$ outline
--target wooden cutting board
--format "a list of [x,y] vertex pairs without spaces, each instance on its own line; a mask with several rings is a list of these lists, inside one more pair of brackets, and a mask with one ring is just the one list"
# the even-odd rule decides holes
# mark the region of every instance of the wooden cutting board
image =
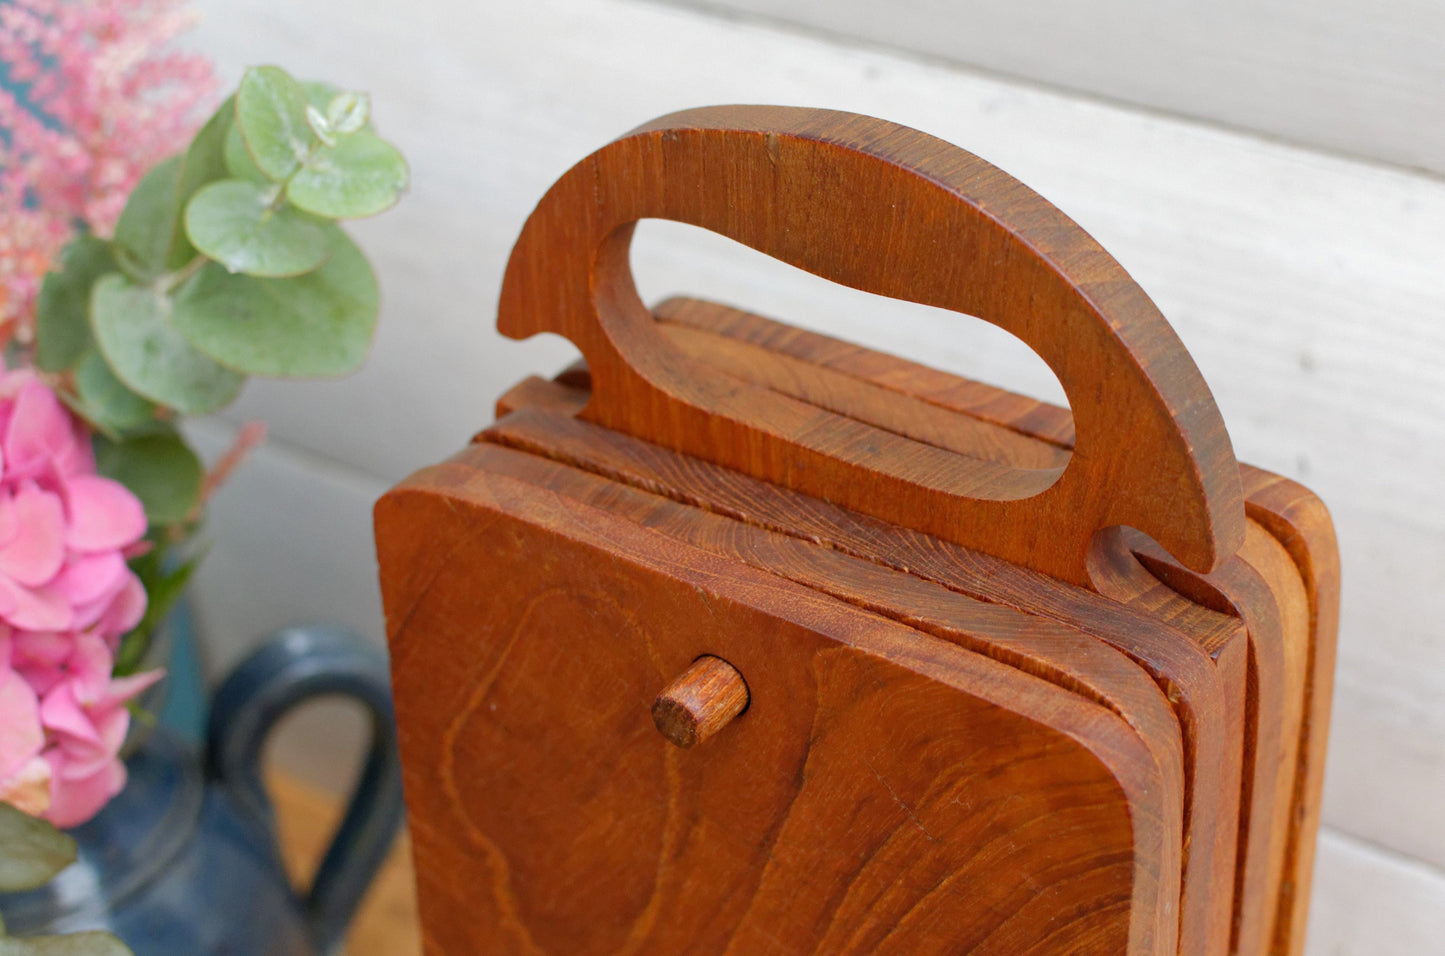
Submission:
[[[510,336],[558,331],[580,346],[589,363],[512,389],[476,445],[404,482],[377,505],[377,533],[428,952],[1300,953],[1328,710],[1339,571],[1327,514],[1299,486],[1236,464],[1209,392],[1164,319],[1122,269],[1069,219],[1005,174],[956,148],[883,121],[824,111],[738,106],[666,116],[604,147],[559,180],[527,223],[508,268],[497,323]],[[650,312],[638,300],[626,263],[632,222],[652,215],[701,225],[846,285],[977,315],[1022,337],[1060,377],[1070,412],[710,303],[675,299]]]
[[[1250,637],[1246,742],[1241,845],[1247,849],[1236,876],[1233,950],[1259,953],[1269,941],[1281,952],[1300,951],[1303,937],[1293,912],[1297,892],[1307,896],[1313,854],[1300,852],[1306,820],[1318,820],[1319,783],[1307,781],[1321,756],[1300,740],[1310,727],[1327,726],[1334,649],[1334,606],[1326,608],[1323,632],[1319,626],[1320,560],[1309,561],[1310,547],[1328,557],[1336,554],[1328,516],[1308,492],[1293,483],[1245,465],[1244,474],[1250,485],[1249,528],[1239,561],[1191,587],[1190,574],[1146,542],[1140,548],[1151,568],[1194,598],[1245,621]],[[883,428],[1022,467],[1061,464],[1058,453],[1072,446],[1072,423],[1067,411],[720,305],[677,298],[661,304],[655,313],[668,338],[693,356],[741,377]],[[562,396],[555,386],[528,385],[519,392],[551,390],[558,407],[579,411],[583,395]],[[1337,594],[1337,562],[1327,562],[1325,595]],[[1279,899],[1284,890],[1281,916],[1246,901]],[[1297,511],[1310,502],[1310,520],[1291,519],[1281,512]],[[1148,584],[1130,603],[1148,607]],[[1295,542],[1299,565],[1279,539]],[[586,382],[579,370],[566,377],[575,385]],[[1157,613],[1170,596],[1151,599]],[[1282,509],[1280,491],[1295,497]]]

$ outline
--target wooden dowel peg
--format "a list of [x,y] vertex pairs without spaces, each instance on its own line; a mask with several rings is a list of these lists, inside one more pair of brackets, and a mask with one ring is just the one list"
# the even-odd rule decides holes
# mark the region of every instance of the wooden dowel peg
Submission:
[[657,729],[673,744],[686,749],[714,735],[744,710],[749,702],[748,687],[741,674],[728,662],[714,656],[703,656],[664,689],[652,705],[652,716]]

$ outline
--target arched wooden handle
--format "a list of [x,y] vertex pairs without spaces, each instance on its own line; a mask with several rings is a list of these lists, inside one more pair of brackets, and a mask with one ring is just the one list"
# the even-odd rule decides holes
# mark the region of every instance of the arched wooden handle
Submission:
[[[498,329],[515,339],[555,331],[577,344],[591,367],[594,394],[582,417],[619,431],[1087,586],[1087,553],[1098,530],[1123,524],[1144,531],[1188,567],[1207,572],[1243,543],[1244,513],[1237,465],[1217,408],[1199,372],[1165,319],[1123,268],[1074,222],[1018,181],[958,147],[906,127],[849,113],[795,107],[709,107],[662,117],[614,141],[577,164],[550,189],[527,222],[507,266],[499,309]],[[1033,348],[1058,376],[1073,410],[1077,431],[1074,455],[1062,474],[1008,469],[900,438],[723,374],[685,356],[665,339],[636,293],[627,257],[634,223],[650,217],[698,225],[843,285],[978,316],[1011,332]]]

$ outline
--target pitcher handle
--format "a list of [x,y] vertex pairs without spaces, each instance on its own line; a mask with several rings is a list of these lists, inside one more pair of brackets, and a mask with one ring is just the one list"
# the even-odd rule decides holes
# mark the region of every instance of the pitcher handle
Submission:
[[208,728],[207,765],[209,775],[226,788],[246,818],[275,838],[273,807],[262,782],[261,759],[267,738],[277,721],[299,704],[318,697],[334,695],[356,699],[367,709],[373,723],[370,747],[346,810],[302,903],[310,935],[319,953],[337,951],[361,898],[384,861],[402,821],[404,809],[389,672],[385,658],[352,633],[336,626],[310,625],[281,630],[230,674],[214,696]]

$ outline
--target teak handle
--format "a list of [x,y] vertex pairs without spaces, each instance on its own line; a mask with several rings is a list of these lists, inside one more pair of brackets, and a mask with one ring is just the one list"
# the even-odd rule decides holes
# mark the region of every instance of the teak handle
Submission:
[[[598,150],[560,178],[530,216],[508,262],[497,327],[515,339],[546,331],[562,334],[581,349],[592,371],[593,395],[582,416],[598,424],[995,555],[1088,587],[1087,555],[1098,530],[1121,525],[1144,531],[1190,568],[1208,572],[1243,543],[1244,515],[1238,468],[1218,410],[1197,368],[1162,315],[1124,269],[1072,220],[1018,181],[962,149],[901,125],[849,113],[784,107],[706,107],[656,119]],[[1077,436],[1072,458],[1063,472],[1010,469],[900,438],[739,380],[688,357],[666,340],[637,294],[627,258],[635,222],[655,217],[698,225],[843,285],[978,316],[1008,330],[1033,348],[1057,375],[1073,409]]]

